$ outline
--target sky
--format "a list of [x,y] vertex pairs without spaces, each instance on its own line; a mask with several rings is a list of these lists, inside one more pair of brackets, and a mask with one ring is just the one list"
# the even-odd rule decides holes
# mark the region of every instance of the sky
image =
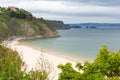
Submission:
[[61,20],[65,22],[63,23],[120,23],[120,0],[0,0],[0,6],[5,7],[11,6],[15,6],[19,8],[22,8],[30,12],[35,16],[40,18],[41,17],[48,20]]

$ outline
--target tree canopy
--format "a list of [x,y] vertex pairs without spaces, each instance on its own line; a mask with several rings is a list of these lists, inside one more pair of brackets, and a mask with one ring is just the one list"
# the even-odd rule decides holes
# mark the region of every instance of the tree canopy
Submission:
[[[91,63],[87,61],[83,64],[85,65],[81,65],[81,63],[77,63],[76,66],[76,67],[78,70],[73,69],[71,64],[70,63],[66,63],[65,65],[60,64],[59,66],[58,64],[58,69],[59,67],[62,71],[59,75],[59,80],[120,80],[120,51],[114,52],[108,50],[107,46],[104,45],[100,50],[98,55],[96,59],[92,62],[94,63]],[[83,72],[82,74],[80,71],[81,69]]]

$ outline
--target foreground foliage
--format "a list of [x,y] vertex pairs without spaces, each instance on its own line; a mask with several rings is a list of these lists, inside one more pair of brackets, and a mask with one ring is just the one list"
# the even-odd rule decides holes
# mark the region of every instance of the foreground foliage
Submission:
[[[59,67],[62,71],[59,75],[59,80],[120,80],[120,51],[116,52],[112,52],[108,50],[107,46],[103,46],[100,50],[100,51],[97,57],[94,61],[93,63],[90,63],[86,61],[83,66],[82,64],[81,66],[81,63],[77,63],[76,66],[77,70],[78,69],[77,71],[73,69],[71,63],[67,63],[64,65],[60,64],[59,66],[58,64],[58,69]],[[84,71],[82,74],[81,70]]]
[[19,54],[17,52],[5,47],[6,46],[0,45],[0,80],[44,80],[48,79],[47,76],[48,78],[47,72],[43,69],[39,69],[33,70],[28,73],[25,72],[26,68],[25,68],[24,64],[19,56]]

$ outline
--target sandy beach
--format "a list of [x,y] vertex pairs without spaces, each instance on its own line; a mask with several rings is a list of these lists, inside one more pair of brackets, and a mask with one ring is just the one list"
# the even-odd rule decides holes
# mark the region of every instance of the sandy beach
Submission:
[[[44,66],[47,66],[47,68],[45,67],[46,68],[49,75],[49,79],[52,80],[57,80],[58,78],[58,74],[60,73],[60,69],[57,68],[58,64],[66,64],[64,63],[68,62],[72,63],[73,66],[75,66],[76,62],[79,62],[77,61],[71,59],[68,59],[68,58],[57,55],[49,54],[53,52],[50,52],[44,49],[38,50],[32,48],[32,47],[24,45],[20,45],[18,44],[19,42],[17,41],[21,39],[17,39],[15,40],[14,40],[7,44],[7,48],[8,47],[19,52],[19,54],[24,62],[25,62],[25,66],[26,64],[27,70],[25,71],[30,71],[33,67],[33,69],[41,67],[39,66],[41,65],[37,63],[39,62],[37,61],[42,62],[49,64]],[[82,63],[85,61],[82,60],[80,60],[78,61]]]

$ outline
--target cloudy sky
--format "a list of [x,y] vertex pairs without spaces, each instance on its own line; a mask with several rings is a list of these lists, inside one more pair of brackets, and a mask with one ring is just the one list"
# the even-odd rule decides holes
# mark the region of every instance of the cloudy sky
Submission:
[[44,19],[55,20],[61,20],[65,22],[66,23],[86,23],[90,22],[109,23],[120,23],[120,0],[0,0],[0,6],[4,7],[11,6],[16,6],[16,7],[25,9],[32,13],[34,16],[39,17],[43,17]]

